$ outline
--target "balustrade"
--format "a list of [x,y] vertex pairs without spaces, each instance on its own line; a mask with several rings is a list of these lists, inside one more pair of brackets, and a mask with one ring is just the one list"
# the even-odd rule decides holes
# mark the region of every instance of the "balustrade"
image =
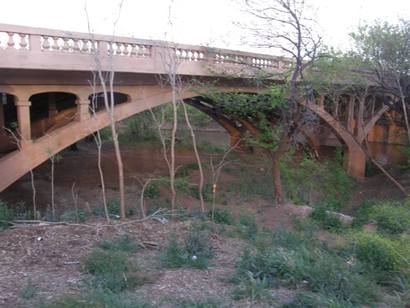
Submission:
[[153,52],[153,48],[165,49],[169,55],[175,55],[178,61],[195,63],[206,62],[216,66],[216,67],[228,64],[236,66],[253,67],[259,69],[279,71],[288,69],[292,65],[291,61],[276,57],[272,57],[243,52],[238,52],[226,50],[216,50],[212,48],[184,45],[169,46],[165,45],[161,42],[155,42],[145,41],[128,38],[117,38],[111,39],[110,37],[101,35],[93,35],[85,33],[75,33],[53,30],[6,25],[0,24],[0,50],[17,50],[50,53],[73,54],[81,54],[88,55],[96,53],[104,57],[109,57],[150,58],[160,56],[158,52]]

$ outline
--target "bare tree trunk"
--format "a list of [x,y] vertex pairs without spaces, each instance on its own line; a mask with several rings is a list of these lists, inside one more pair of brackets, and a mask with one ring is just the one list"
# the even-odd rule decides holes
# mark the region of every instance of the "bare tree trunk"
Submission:
[[199,194],[201,210],[204,214],[205,210],[205,204],[203,196],[204,178],[204,174],[200,157],[197,145],[196,138],[193,127],[192,127],[188,114],[185,104],[185,103],[182,102],[184,113],[186,123],[190,131],[191,136],[195,155],[197,161],[199,172],[200,177],[199,182]]
[[399,78],[396,75],[396,80],[399,90],[400,94],[400,98],[402,105],[403,112],[405,120],[406,128],[409,141],[409,145],[410,143],[410,127],[407,110],[405,100],[405,96],[402,89]]
[[289,137],[287,136],[287,132],[283,132],[279,145],[277,150],[271,154],[272,168],[272,177],[274,189],[274,199],[277,204],[282,204],[284,201],[284,195],[281,178],[280,165],[280,161],[282,157],[286,152],[288,147]]
[[171,201],[171,208],[174,212],[176,205],[176,200],[175,177],[175,147],[177,127],[177,101],[176,97],[175,80],[172,85],[172,95],[173,117],[173,121],[170,151],[170,179]]
[[114,73],[115,72],[111,71],[109,77],[110,97],[108,97],[108,92],[105,80],[102,74],[101,70],[97,70],[103,91],[105,107],[110,119],[110,127],[111,131],[116,159],[118,174],[119,187],[120,197],[120,215],[121,219],[125,219],[125,189],[124,182],[123,165],[120,147],[119,145],[117,129],[116,130],[115,115],[114,96],[113,89]]
[[54,177],[55,157],[53,154],[50,158],[51,164],[51,199],[52,215],[52,219],[54,222],[55,218],[55,196]]

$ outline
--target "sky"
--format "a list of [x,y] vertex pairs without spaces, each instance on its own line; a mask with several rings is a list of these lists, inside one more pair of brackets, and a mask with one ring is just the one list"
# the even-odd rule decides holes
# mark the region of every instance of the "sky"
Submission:
[[[71,31],[88,32],[88,19],[95,34],[113,34],[113,23],[118,17],[118,22],[115,28],[116,35],[150,39],[167,39],[181,43],[210,46],[231,49],[256,50],[243,43],[243,31],[235,24],[247,20],[241,8],[242,0],[124,0],[119,19],[118,16],[120,0],[0,0],[1,5],[0,16],[0,23],[59,29]],[[390,22],[395,22],[400,18],[410,19],[410,0],[306,0],[315,12],[319,31],[322,35],[326,44],[345,50],[349,48],[349,33],[355,30],[358,25],[370,23],[376,19],[386,20]],[[87,20],[85,6],[89,17]]]

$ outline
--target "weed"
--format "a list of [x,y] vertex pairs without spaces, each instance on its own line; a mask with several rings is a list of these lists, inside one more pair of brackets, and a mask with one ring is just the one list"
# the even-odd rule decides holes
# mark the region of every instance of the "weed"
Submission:
[[87,219],[87,215],[82,209],[78,209],[76,210],[72,210],[66,211],[60,216],[60,220],[66,222],[76,223],[85,222]]
[[104,250],[113,251],[119,251],[127,253],[133,253],[137,251],[138,250],[138,246],[136,242],[130,238],[127,234],[126,234],[112,240],[105,240],[99,243],[98,247]]
[[311,217],[319,223],[321,227],[327,230],[334,231],[341,231],[341,230],[343,226],[340,220],[336,217],[330,213],[324,207],[317,206],[314,210],[311,215]]
[[320,294],[308,292],[299,292],[292,301],[281,306],[281,308],[312,308],[321,307],[338,308],[353,307],[352,305],[346,302],[341,302],[336,299],[331,298],[324,296]]
[[242,211],[239,218],[238,228],[239,230],[240,236],[244,238],[249,240],[253,240],[256,238],[258,231],[258,227],[256,223],[255,217],[254,215],[250,213],[246,213]]
[[389,272],[397,272],[405,268],[409,265],[406,253],[402,254],[405,247],[398,242],[381,236],[377,234],[368,232],[360,232],[354,235],[356,254],[359,260],[377,270]]
[[36,296],[37,292],[37,288],[36,286],[32,281],[30,277],[22,288],[19,293],[19,296],[24,299],[27,300],[31,299]]
[[142,283],[134,273],[134,268],[130,263],[125,253],[108,250],[104,250],[100,248],[95,248],[86,258],[82,260],[82,270],[87,273],[92,274],[91,285],[96,288],[108,289],[109,290],[116,293],[125,290],[125,289],[134,287]]
[[379,204],[373,207],[369,214],[369,217],[377,222],[377,227],[379,231],[386,232],[390,234],[398,234],[402,233],[410,228],[410,209],[405,207],[398,203],[391,203],[387,202],[385,203]]
[[172,235],[165,249],[160,256],[160,260],[163,266],[171,268],[188,267],[203,269],[208,267],[208,260],[213,257],[213,250],[209,243],[208,233],[205,231],[192,230],[188,235],[184,246],[179,243],[174,235]]
[[233,299],[238,300],[245,298],[249,298],[252,300],[265,300],[268,296],[267,287],[268,289],[269,285],[266,279],[254,278],[252,272],[247,272],[248,276],[240,281],[238,285],[233,292]]
[[274,287],[278,285],[283,285],[294,288],[298,288],[302,287],[312,292],[332,297],[340,301],[345,301],[353,305],[371,303],[376,299],[377,289],[371,281],[360,271],[359,267],[350,268],[346,264],[346,260],[331,252],[314,241],[303,238],[303,236],[295,234],[291,234],[285,231],[281,231],[279,235],[274,234],[274,242],[276,245],[272,248],[266,248],[255,253],[245,251],[237,267],[237,278],[239,282],[251,278],[261,282],[270,287]]
[[125,294],[118,294],[105,290],[95,290],[95,291],[88,293],[84,295],[67,295],[60,298],[54,302],[47,304],[40,305],[41,308],[100,308],[104,307],[115,308],[147,308],[152,306],[144,302],[139,299],[134,295]]
[[214,222],[218,224],[225,224],[230,225],[234,224],[234,219],[231,213],[228,209],[224,208],[216,208],[212,211],[211,209],[208,214],[211,219],[212,219],[213,216],[213,222]]
[[182,308],[216,308],[225,307],[222,300],[215,298],[207,298],[205,299],[200,300],[186,299],[179,299],[175,301],[176,306]]
[[14,211],[11,209],[7,203],[1,200],[0,201],[0,229],[4,229],[10,226],[10,222],[14,219],[15,215]]

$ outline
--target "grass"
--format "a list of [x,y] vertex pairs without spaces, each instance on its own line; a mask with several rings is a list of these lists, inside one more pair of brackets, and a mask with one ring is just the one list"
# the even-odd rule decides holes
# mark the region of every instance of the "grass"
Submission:
[[219,224],[233,225],[235,221],[234,222],[234,218],[231,213],[229,209],[225,208],[220,208],[218,207],[213,210],[214,211],[210,210],[208,213],[208,215],[213,222]]
[[10,226],[10,222],[14,219],[15,215],[14,211],[9,206],[7,203],[1,200],[0,201],[0,229],[4,229]]
[[21,289],[19,293],[19,296],[24,299],[27,300],[34,298],[37,294],[37,286],[33,283],[31,278],[29,278],[25,284]]
[[281,286],[296,289],[302,288],[325,297],[334,299],[344,305],[363,305],[373,303],[377,298],[377,286],[362,271],[360,265],[349,267],[346,260],[311,238],[298,233],[291,233],[281,230],[274,233],[270,246],[259,249],[254,253],[246,250],[237,266],[236,280],[239,284],[238,288],[247,291],[249,297],[257,297],[263,289]]
[[153,307],[153,306],[136,297],[135,295],[129,294],[117,294],[109,291],[103,290],[94,290],[96,291],[89,292],[83,295],[69,295],[63,296],[53,302],[46,304],[40,304],[39,307],[42,308],[104,308],[102,307],[111,308],[144,308]]
[[164,251],[161,253],[160,258],[161,263],[164,267],[171,268],[189,267],[201,269],[204,269],[208,267],[209,259],[213,258],[213,250],[209,241],[209,236],[206,230],[199,230],[193,229],[188,235],[183,245],[179,243],[174,235],[170,238]]
[[126,234],[124,234],[115,239],[111,240],[104,240],[99,243],[98,246],[100,248],[107,251],[118,251],[128,253],[134,253],[139,250],[137,249],[139,248],[137,243]]

